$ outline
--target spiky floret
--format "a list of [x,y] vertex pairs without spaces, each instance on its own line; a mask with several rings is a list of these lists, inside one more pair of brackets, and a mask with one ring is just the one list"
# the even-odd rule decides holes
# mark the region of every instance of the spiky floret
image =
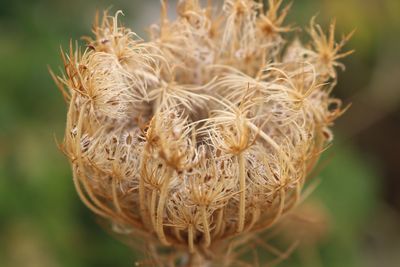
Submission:
[[[105,13],[101,22],[97,19],[93,29],[94,38],[87,37],[87,49],[71,48],[68,53],[62,53],[65,71],[60,77],[53,76],[69,105],[65,135],[61,147],[71,161],[75,186],[84,203],[98,215],[110,221],[114,229],[131,238],[142,237],[154,248],[170,246],[174,248],[168,257],[173,262],[187,258],[192,266],[207,261],[211,264],[232,263],[235,254],[231,250],[252,238],[253,234],[271,227],[298,202],[307,177],[332,136],[330,128],[336,118],[343,112],[340,101],[329,96],[337,77],[335,67],[342,67],[338,60],[351,52],[340,52],[349,36],[344,37],[340,43],[335,43],[333,23],[327,37],[312,18],[310,29],[311,43],[305,46],[297,39],[285,48],[285,34],[294,28],[283,24],[290,7],[280,9],[282,0],[269,0],[267,9],[253,0],[226,0],[219,11],[211,6],[202,7],[197,0],[185,0],[178,3],[178,18],[171,22],[166,15],[166,1],[162,1],[161,24],[151,26],[150,41],[144,41],[130,30],[118,24],[119,11],[113,17]],[[165,263],[158,255],[156,261],[159,266]]]

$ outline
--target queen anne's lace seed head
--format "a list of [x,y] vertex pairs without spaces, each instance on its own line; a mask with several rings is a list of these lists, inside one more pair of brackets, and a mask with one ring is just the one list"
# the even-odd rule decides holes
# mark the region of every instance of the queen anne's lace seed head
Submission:
[[[70,51],[62,54],[65,66],[65,74],[55,78],[69,105],[65,135],[62,148],[72,164],[75,186],[84,203],[97,214],[111,222],[115,231],[124,235],[144,238],[154,249],[169,245],[174,248],[168,259],[185,259],[182,253],[189,252],[192,266],[206,260],[217,265],[221,261],[228,265],[234,255],[230,249],[238,238],[243,241],[254,233],[271,227],[298,202],[307,176],[313,168],[326,144],[332,141],[331,127],[335,119],[343,112],[340,100],[331,98],[330,93],[337,77],[335,67],[344,67],[338,60],[350,53],[340,51],[350,36],[346,36],[337,44],[334,39],[334,23],[326,36],[319,25],[312,20],[308,31],[311,37],[311,43],[304,45],[297,39],[287,44],[284,35],[295,28],[284,23],[289,7],[280,8],[283,0],[269,0],[266,8],[255,0],[226,0],[219,9],[209,5],[203,8],[197,0],[181,0],[177,8],[178,17],[173,22],[166,17],[166,1],[162,1],[162,12],[160,24],[151,26],[149,41],[144,41],[130,30],[117,24],[120,12],[110,17],[105,13],[101,23],[97,20],[93,29],[94,37],[87,37],[87,49],[83,51],[71,44]],[[156,258],[158,266],[163,264],[159,254]]]

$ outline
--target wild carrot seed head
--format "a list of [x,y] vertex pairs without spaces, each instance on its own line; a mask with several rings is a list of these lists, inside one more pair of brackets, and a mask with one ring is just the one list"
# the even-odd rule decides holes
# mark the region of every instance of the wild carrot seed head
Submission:
[[92,37],[87,37],[87,49],[73,48],[72,44],[69,52],[62,54],[66,72],[55,80],[64,93],[69,105],[63,150],[70,160],[78,193],[86,205],[99,215],[109,220],[120,233],[141,236],[156,247],[173,246],[175,252],[186,251],[203,258],[211,259],[215,263],[225,260],[223,252],[233,240],[271,227],[298,202],[306,179],[326,145],[332,138],[330,127],[342,111],[340,100],[329,96],[337,77],[335,67],[343,66],[337,61],[350,53],[340,51],[350,36],[345,37],[337,44],[334,39],[334,23],[326,36],[313,19],[309,29],[311,44],[303,44],[297,39],[287,45],[285,34],[294,28],[283,24],[290,7],[281,9],[282,0],[269,0],[265,12],[263,5],[251,0],[225,0],[221,10],[210,5],[203,7],[197,0],[185,0],[178,3],[178,17],[172,21],[166,17],[166,1],[162,1],[162,12],[160,24],[151,26],[149,41],[145,41],[118,23],[119,11],[114,17],[104,13],[102,20],[95,23]]

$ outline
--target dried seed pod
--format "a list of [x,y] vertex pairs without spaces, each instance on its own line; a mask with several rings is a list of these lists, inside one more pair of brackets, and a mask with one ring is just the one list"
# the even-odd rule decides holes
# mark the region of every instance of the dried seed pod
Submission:
[[68,54],[62,54],[66,73],[55,79],[69,105],[65,135],[62,147],[71,162],[76,189],[85,204],[98,215],[111,222],[115,231],[129,239],[144,238],[158,266],[180,262],[182,266],[216,266],[233,264],[237,259],[232,251],[260,231],[270,228],[298,202],[307,177],[327,143],[333,138],[330,128],[337,117],[343,112],[340,100],[331,98],[330,93],[338,78],[334,67],[342,67],[338,60],[351,52],[339,52],[350,36],[345,36],[339,44],[334,41],[334,23],[327,37],[313,19],[310,26],[311,44],[305,46],[297,39],[285,48],[285,34],[294,28],[283,23],[290,7],[280,9],[282,0],[269,0],[267,10],[258,2],[250,0],[226,0],[219,11],[210,5],[202,7],[197,0],[181,0],[178,5],[178,18],[171,22],[166,16],[166,1],[162,1],[161,25],[153,25],[150,32],[150,41],[144,41],[127,28],[118,25],[118,14],[109,17],[105,12],[102,21],[94,23],[94,38],[86,38],[89,48],[82,52],[71,46]]

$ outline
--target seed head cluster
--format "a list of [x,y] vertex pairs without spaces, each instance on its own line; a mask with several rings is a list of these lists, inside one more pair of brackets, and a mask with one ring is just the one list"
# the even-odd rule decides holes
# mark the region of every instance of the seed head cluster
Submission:
[[344,67],[338,60],[351,52],[339,52],[351,35],[344,36],[340,42],[334,41],[334,22],[326,35],[313,18],[306,30],[309,34],[309,42],[304,44],[298,39],[287,42],[284,36],[299,29],[284,22],[290,6],[282,7],[282,0],[269,0],[267,6],[253,0],[225,0],[222,5],[201,5],[199,0],[180,0],[177,6],[177,18],[171,21],[167,16],[167,1],[161,1],[161,18],[159,24],[151,25],[147,42],[117,22],[121,11],[110,17],[105,11],[102,19],[97,18],[93,28],[93,37],[87,37],[84,50],[71,44],[70,50],[62,54],[65,70],[61,76],[53,76],[69,105],[64,139],[61,147],[71,162],[76,189],[83,202],[96,214],[107,219],[117,232],[128,237],[139,237],[158,248],[172,247],[175,252],[186,252],[193,267],[202,258],[212,262],[225,259],[222,255],[229,253],[233,241],[271,227],[298,202],[307,176],[316,164],[320,154],[332,139],[331,127],[335,119],[343,112],[341,101],[329,96],[337,78],[335,67]]

